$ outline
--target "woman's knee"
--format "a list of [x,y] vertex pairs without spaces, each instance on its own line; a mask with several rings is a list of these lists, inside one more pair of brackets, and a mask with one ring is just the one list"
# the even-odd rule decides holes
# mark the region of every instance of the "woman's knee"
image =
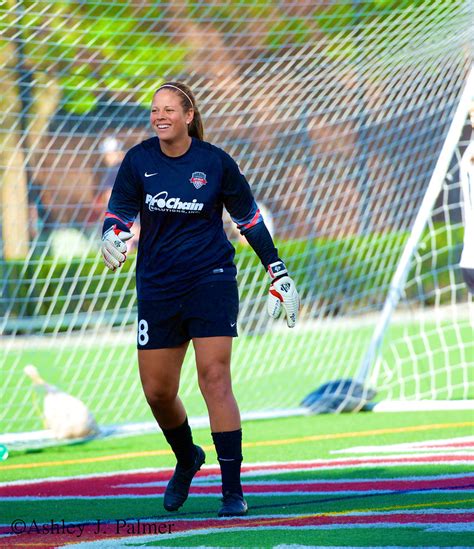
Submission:
[[138,354],[139,370],[141,382],[146,399],[149,405],[154,409],[161,405],[165,406],[172,402],[177,398],[181,367],[187,347],[187,343],[178,348],[149,350],[139,350]]
[[218,363],[212,363],[200,369],[198,376],[199,385],[204,395],[210,397],[225,398],[227,395],[232,393],[232,388],[230,374],[226,364]]
[[158,408],[162,406],[167,406],[174,401],[177,397],[178,392],[176,387],[171,386],[157,386],[153,384],[149,384],[143,383],[143,390],[147,401],[149,405],[153,408]]

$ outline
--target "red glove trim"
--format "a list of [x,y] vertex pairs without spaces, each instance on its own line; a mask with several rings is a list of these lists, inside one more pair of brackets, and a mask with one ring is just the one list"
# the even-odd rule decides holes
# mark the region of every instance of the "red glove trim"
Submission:
[[278,298],[282,303],[283,301],[283,297],[277,290],[276,291],[272,285],[269,290],[269,293],[273,295],[273,296]]

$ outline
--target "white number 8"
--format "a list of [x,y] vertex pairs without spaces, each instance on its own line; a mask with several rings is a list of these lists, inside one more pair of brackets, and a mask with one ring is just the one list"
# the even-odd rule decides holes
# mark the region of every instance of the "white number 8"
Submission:
[[148,324],[146,320],[142,319],[141,319],[138,324],[138,343],[143,346],[147,344],[149,340],[148,329]]

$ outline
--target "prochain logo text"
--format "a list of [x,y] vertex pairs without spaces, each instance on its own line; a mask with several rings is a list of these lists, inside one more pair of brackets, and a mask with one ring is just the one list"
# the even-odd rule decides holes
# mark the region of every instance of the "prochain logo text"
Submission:
[[183,202],[180,198],[174,197],[168,198],[168,191],[163,191],[153,196],[149,194],[146,195],[145,203],[148,205],[150,211],[176,211],[181,213],[194,212],[198,212],[202,210],[205,204],[198,202],[195,198],[190,202]]

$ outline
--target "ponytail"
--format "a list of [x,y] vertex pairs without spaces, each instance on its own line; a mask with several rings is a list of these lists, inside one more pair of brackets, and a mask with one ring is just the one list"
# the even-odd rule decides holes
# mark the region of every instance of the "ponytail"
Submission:
[[194,117],[188,127],[188,135],[196,138],[200,140],[204,140],[204,132],[202,120],[200,113],[195,106],[194,109]]

